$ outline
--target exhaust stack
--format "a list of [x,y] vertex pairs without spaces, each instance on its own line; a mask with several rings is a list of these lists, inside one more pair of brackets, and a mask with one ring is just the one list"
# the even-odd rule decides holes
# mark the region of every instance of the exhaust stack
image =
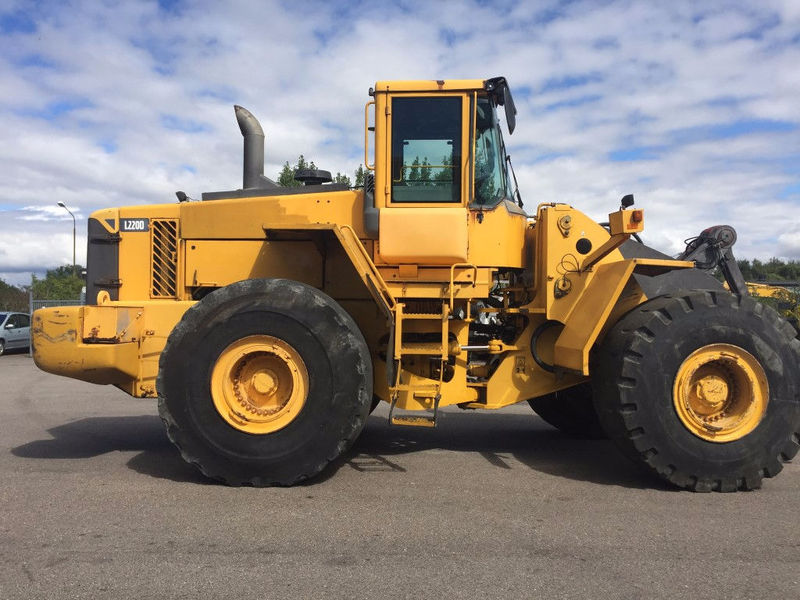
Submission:
[[239,127],[244,139],[243,156],[243,189],[254,189],[279,187],[277,183],[264,176],[264,132],[258,120],[247,109],[234,104],[235,113]]

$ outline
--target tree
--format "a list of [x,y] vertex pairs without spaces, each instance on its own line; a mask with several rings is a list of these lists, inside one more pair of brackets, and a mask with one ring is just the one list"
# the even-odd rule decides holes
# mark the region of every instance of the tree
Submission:
[[[34,299],[41,300],[76,300],[80,299],[80,294],[85,283],[84,279],[73,274],[73,270],[72,265],[66,265],[47,271],[44,279],[40,279],[33,275],[31,285]],[[83,267],[78,265],[76,269],[79,273],[83,271]]]
[[300,170],[310,169],[315,170],[317,168],[313,161],[307,162],[303,155],[301,154],[293,168],[287,160],[278,176],[277,181],[282,187],[299,187],[303,184],[294,178],[296,172]]
[[[287,160],[278,175],[277,182],[284,187],[300,187],[302,183],[294,179],[295,174],[298,170],[309,169],[315,170],[317,167],[313,161],[307,161],[302,153],[293,167]],[[369,172],[361,163],[354,172],[354,177],[352,178],[347,174],[337,171],[335,176],[333,177],[332,182],[338,184],[344,184],[351,188],[362,188]]]
[[424,157],[420,169],[419,179],[424,185],[428,185],[431,179],[431,167],[427,157]]
[[359,165],[358,169],[355,171],[354,176],[355,182],[354,187],[359,188],[363,187],[365,182],[366,177],[368,173],[368,171],[363,165]]
[[[419,181],[420,173],[420,161],[418,155],[412,163],[406,180],[415,182]],[[404,163],[404,167],[406,166]]]
[[763,262],[757,259],[749,260],[745,259],[737,261],[745,280],[753,282],[764,281],[796,281],[800,280],[800,261],[793,260],[785,262],[777,258],[773,258],[766,262]]
[[20,312],[28,312],[29,306],[29,299],[27,290],[16,286],[11,285],[0,279],[0,310]]
[[442,167],[438,169],[434,176],[434,180],[438,182],[448,182],[448,183],[453,181],[452,164],[452,158],[445,155],[442,157],[441,162]]
[[353,187],[350,177],[337,171],[337,172],[333,179],[333,183],[340,184],[345,184],[349,187]]

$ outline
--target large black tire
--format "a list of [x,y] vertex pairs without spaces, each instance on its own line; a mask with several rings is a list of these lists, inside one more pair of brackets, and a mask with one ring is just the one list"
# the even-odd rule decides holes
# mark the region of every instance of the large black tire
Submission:
[[[798,451],[800,424],[800,344],[792,327],[772,310],[747,297],[736,297],[726,292],[686,291],[656,298],[641,305],[622,318],[607,335],[592,367],[595,404],[600,422],[607,434],[628,456],[677,486],[696,491],[732,491],[760,488],[763,477],[774,477]],[[729,441],[710,441],[691,431],[685,418],[679,415],[674,395],[676,376],[685,373],[692,354],[720,344],[746,351],[762,368],[769,388],[766,405],[753,429]]]
[[[255,279],[235,283],[210,293],[187,312],[172,332],[161,355],[158,380],[159,410],[169,436],[187,462],[194,464],[207,476],[232,485],[291,485],[315,475],[350,446],[362,430],[371,405],[373,375],[368,347],[355,322],[335,301],[315,288],[293,281],[277,279]],[[255,434],[232,426],[215,407],[211,383],[214,366],[233,344],[252,336],[269,336],[282,341],[296,351],[307,370],[307,394],[298,414],[285,426],[273,432]]]
[[568,435],[581,438],[596,439],[603,439],[606,435],[599,422],[592,398],[592,389],[590,383],[582,383],[575,386],[536,398],[528,400],[529,405],[544,421]]

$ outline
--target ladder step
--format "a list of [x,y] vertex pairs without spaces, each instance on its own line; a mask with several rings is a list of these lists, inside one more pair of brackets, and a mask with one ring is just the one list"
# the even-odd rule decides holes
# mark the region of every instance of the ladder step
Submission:
[[402,354],[427,355],[436,355],[440,356],[443,354],[444,350],[441,343],[412,343],[408,344],[401,344],[401,350]]
[[412,391],[421,394],[426,394],[422,397],[435,397],[435,395],[439,393],[440,389],[439,385],[424,385],[402,384],[391,387],[391,391]]
[[443,313],[403,313],[403,319],[418,320],[443,320]]
[[431,416],[413,415],[393,415],[391,419],[391,425],[427,427],[436,427],[435,417]]

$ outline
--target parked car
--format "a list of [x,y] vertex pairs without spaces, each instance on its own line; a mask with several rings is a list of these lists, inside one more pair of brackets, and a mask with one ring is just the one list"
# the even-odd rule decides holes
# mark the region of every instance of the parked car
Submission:
[[30,345],[30,318],[29,314],[9,312],[0,312],[0,356],[8,349],[19,348],[28,348]]

